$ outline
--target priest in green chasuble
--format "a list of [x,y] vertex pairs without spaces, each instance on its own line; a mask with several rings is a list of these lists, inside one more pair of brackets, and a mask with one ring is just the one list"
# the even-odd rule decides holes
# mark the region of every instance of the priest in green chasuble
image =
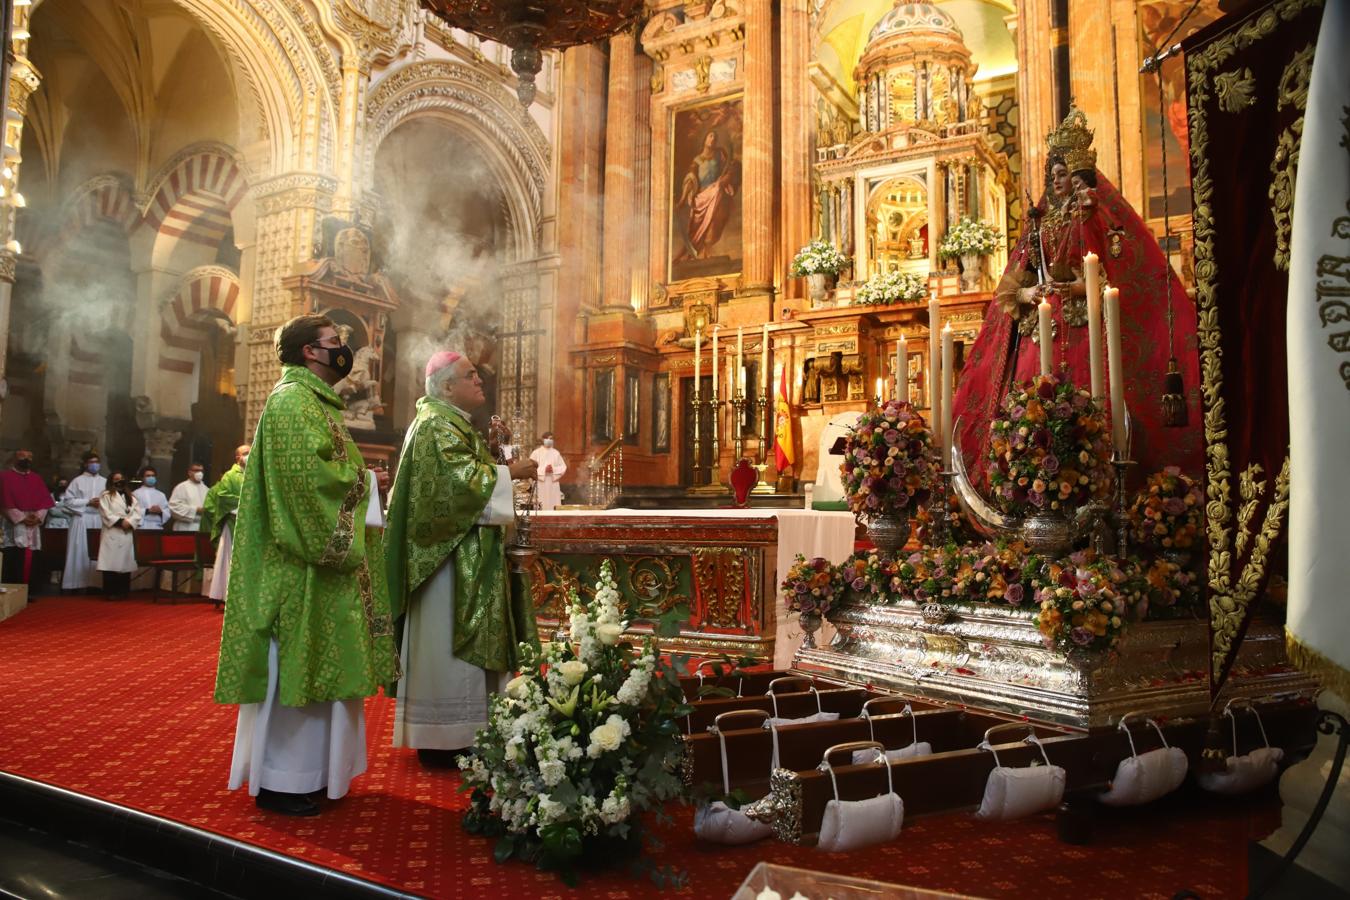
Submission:
[[237,513],[215,693],[216,702],[240,705],[229,785],[234,790],[245,782],[260,808],[292,815],[319,813],[317,794],[338,800],[366,767],[364,699],[398,680],[398,666],[378,528],[380,517],[377,474],[368,470],[341,417],[345,405],[331,387],[350,370],[353,357],[328,317],[309,315],[293,319],[277,330],[276,345],[283,373],[264,405],[244,474]]
[[233,528],[244,477],[244,470],[251,448],[247,443],[236,448],[235,463],[208,491],[203,506],[203,528],[209,530],[211,540],[217,547],[212,577],[205,594],[212,600],[226,600],[229,571],[233,540]]
[[470,415],[486,403],[481,380],[472,361],[457,352],[443,351],[432,356],[425,369],[425,395],[417,403],[417,414],[404,442],[390,498],[385,554],[394,616],[403,616],[401,658],[404,675],[398,686],[393,745],[417,748],[423,764],[432,764],[472,744],[477,730],[486,727],[489,694],[500,689],[518,664],[517,647],[522,640],[537,644],[533,609],[523,601],[519,608],[512,601],[506,569],[503,526],[513,521],[512,479],[534,478],[536,465],[528,459],[497,465]]

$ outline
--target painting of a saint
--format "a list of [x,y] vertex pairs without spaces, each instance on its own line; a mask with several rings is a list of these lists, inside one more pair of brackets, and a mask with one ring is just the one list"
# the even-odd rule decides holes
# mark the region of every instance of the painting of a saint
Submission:
[[734,274],[741,270],[741,200],[740,193],[742,122],[742,101],[741,97],[674,112],[672,132],[672,215],[669,252],[671,281]]

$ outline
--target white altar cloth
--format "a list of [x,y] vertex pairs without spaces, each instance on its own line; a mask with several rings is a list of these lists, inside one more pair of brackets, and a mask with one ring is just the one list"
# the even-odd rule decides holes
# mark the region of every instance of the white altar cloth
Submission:
[[[852,513],[840,511],[822,511],[788,508],[711,509],[637,509],[615,508],[604,510],[562,509],[536,513],[536,517],[583,517],[688,518],[777,519],[778,531],[774,585],[778,585],[798,553],[808,558],[823,557],[833,564],[841,564],[854,550],[855,519]],[[776,594],[774,607],[776,624],[774,663],[775,668],[789,668],[802,636],[796,615],[788,614],[781,594]],[[817,643],[823,644],[834,634],[827,622],[817,634]]]

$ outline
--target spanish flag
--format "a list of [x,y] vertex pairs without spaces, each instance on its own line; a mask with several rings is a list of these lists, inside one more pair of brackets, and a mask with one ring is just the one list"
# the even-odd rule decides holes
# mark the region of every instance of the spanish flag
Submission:
[[781,473],[796,461],[792,435],[792,421],[787,369],[783,366],[780,370],[780,376],[775,405],[775,448],[776,468]]

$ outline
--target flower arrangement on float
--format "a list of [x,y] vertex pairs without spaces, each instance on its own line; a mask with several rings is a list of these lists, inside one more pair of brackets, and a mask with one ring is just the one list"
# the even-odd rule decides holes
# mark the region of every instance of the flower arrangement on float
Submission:
[[1199,541],[1204,498],[1200,484],[1176,467],[1170,466],[1147,477],[1145,485],[1135,496],[1127,512],[1133,539],[1139,546],[1157,551],[1173,551],[1189,553]]
[[[478,733],[471,753],[459,759],[464,790],[472,791],[472,803],[463,820],[468,831],[498,838],[493,854],[499,862],[515,857],[559,872],[567,883],[574,883],[578,865],[588,858],[640,862],[641,840],[635,818],[685,793],[676,772],[680,756],[677,719],[688,712],[675,670],[662,663],[654,638],[647,638],[639,649],[625,639],[618,587],[610,561],[605,561],[589,608],[571,596],[569,642],[554,641],[542,653],[523,643],[521,672],[490,702],[488,727]],[[670,870],[650,869],[661,880],[679,879]]]
[[946,232],[939,245],[938,251],[940,258],[950,258],[970,254],[983,256],[994,254],[998,249],[1003,235],[998,229],[987,223],[965,216]]
[[1129,609],[1140,601],[1129,574],[1114,559],[1098,555],[1089,550],[1075,553],[1063,560],[1042,562],[1035,556],[1028,557],[1026,569],[1038,608],[1034,621],[1047,647],[1067,652],[1106,651],[1115,647],[1124,630]]
[[802,277],[814,274],[836,275],[848,265],[849,258],[827,240],[815,239],[801,248],[793,258],[790,269],[791,276]]
[[785,576],[780,587],[788,611],[801,614],[828,615],[838,593],[841,575],[825,558],[817,557],[809,560],[799,553]]
[[1067,514],[1092,501],[1107,499],[1113,483],[1110,436],[1105,415],[1087,391],[1056,375],[1040,375],[1009,391],[991,425],[989,477],[995,504],[1005,512],[1023,516],[1049,512]]
[[857,289],[853,301],[854,305],[868,306],[920,301],[928,295],[928,286],[927,279],[916,274],[905,272],[875,273]]
[[860,518],[867,519],[888,515],[907,516],[911,510],[926,503],[939,478],[932,433],[923,419],[908,402],[892,400],[869,412],[863,413],[846,433],[841,468],[843,488],[851,510]]

